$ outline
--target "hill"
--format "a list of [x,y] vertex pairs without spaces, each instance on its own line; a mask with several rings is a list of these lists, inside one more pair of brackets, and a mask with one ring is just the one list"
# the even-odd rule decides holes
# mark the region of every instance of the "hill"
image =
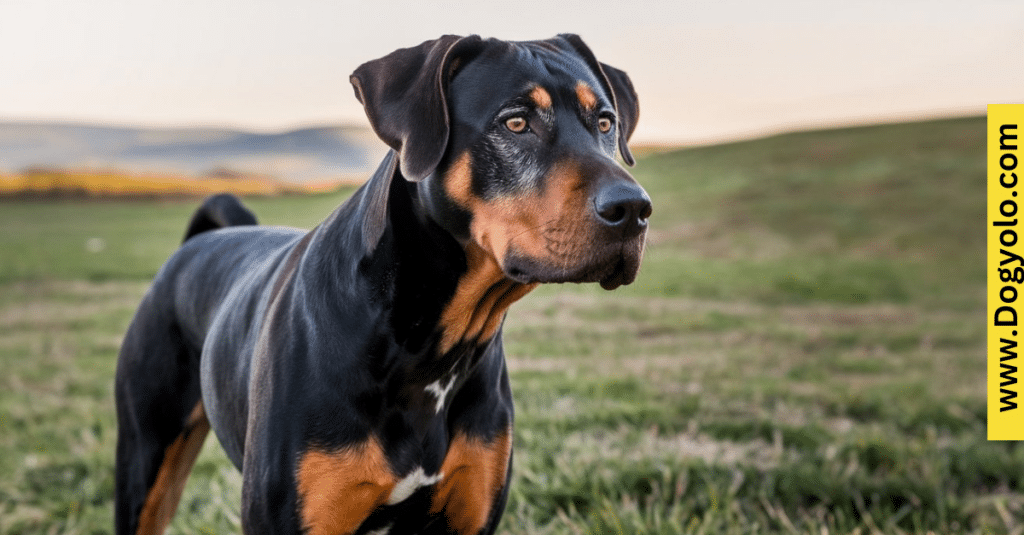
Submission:
[[83,124],[37,123],[0,123],[0,173],[17,173],[28,168],[51,168],[85,170],[113,170],[136,173],[154,173],[199,176],[220,170],[270,177],[287,182],[329,181],[365,174],[376,166],[386,149],[368,128],[349,126],[322,126],[272,133],[263,133],[228,129],[194,128],[153,129]]
[[[976,306],[984,280],[985,162],[985,118],[967,118],[784,134],[756,140],[673,151],[647,157],[635,168],[635,175],[648,190],[655,204],[648,250],[659,260],[644,265],[667,271],[653,291],[721,295],[757,295],[765,301],[820,299],[855,302],[921,299],[962,300]],[[699,266],[704,270],[726,270],[734,276],[731,285],[710,283],[692,268]]]

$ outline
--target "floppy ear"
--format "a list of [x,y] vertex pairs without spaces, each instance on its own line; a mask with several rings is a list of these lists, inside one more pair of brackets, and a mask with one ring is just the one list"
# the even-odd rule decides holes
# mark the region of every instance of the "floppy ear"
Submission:
[[630,166],[634,165],[635,161],[628,147],[628,141],[635,129],[639,116],[639,108],[638,99],[630,79],[624,71],[599,62],[590,49],[577,34],[559,34],[561,38],[568,42],[572,47],[587,63],[612,97],[618,119],[618,147],[623,160]]
[[427,41],[416,47],[400,49],[382,58],[365,63],[356,69],[350,78],[357,98],[363,105],[372,127],[378,136],[399,155],[401,173],[410,181],[419,181],[432,173],[442,157],[447,145],[450,127],[447,100],[448,84],[461,56],[479,48],[482,41],[479,36],[462,37],[447,35],[435,40]]

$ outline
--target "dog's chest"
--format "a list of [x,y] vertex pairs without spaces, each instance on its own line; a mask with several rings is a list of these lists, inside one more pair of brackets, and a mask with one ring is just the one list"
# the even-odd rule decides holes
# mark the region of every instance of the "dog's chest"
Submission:
[[444,409],[459,377],[459,374],[454,372],[445,377],[443,377],[430,383],[423,388],[424,392],[434,399],[434,403],[433,407],[435,414],[439,413]]
[[433,485],[439,482],[443,477],[443,473],[439,472],[432,474],[427,474],[422,467],[418,467],[398,481],[391,490],[387,501],[387,505],[394,505],[402,502],[409,498],[413,493],[423,487]]
[[298,486],[303,524],[311,535],[354,532],[372,515],[376,525],[400,524],[409,519],[400,516],[405,503],[422,489],[427,489],[418,499],[422,505],[420,514],[430,517],[444,517],[446,524],[459,533],[475,533],[487,524],[495,502],[506,482],[511,454],[511,427],[491,438],[479,437],[464,433],[456,433],[450,443],[438,472],[429,472],[418,466],[403,474],[394,474],[380,441],[375,437],[369,438],[366,442],[337,451],[307,450],[298,463]]

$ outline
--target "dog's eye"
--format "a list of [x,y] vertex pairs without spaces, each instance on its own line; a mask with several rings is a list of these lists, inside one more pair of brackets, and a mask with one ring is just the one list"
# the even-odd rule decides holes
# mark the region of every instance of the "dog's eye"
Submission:
[[598,128],[601,133],[607,133],[611,130],[613,123],[612,118],[605,116],[598,119]]
[[511,131],[515,133],[521,133],[525,131],[528,125],[527,121],[524,117],[517,116],[507,119],[505,122],[506,127]]

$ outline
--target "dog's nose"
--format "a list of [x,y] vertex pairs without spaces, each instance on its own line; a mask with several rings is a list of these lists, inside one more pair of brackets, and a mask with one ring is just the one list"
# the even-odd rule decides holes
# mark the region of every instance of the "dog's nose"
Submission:
[[594,204],[595,210],[601,222],[610,227],[620,228],[627,233],[634,233],[646,228],[648,219],[652,211],[651,201],[646,192],[638,184],[627,182],[617,182],[604,186],[599,190],[594,198]]

